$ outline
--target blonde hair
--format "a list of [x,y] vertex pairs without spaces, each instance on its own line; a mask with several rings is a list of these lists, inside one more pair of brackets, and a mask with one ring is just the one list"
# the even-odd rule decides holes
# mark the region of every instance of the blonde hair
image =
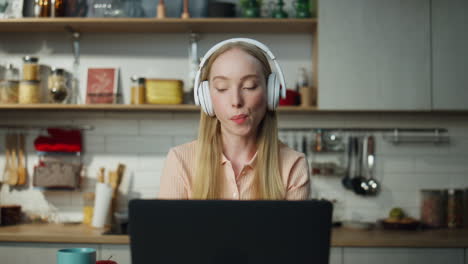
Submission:
[[[221,191],[224,183],[222,177],[220,177],[222,148],[222,142],[220,124],[216,117],[211,117],[201,111],[200,123],[197,143],[196,156],[196,170],[192,194],[192,199],[221,199]],[[276,200],[285,198],[285,192],[284,187],[280,173],[277,119],[276,112],[267,110],[264,118],[259,125],[259,131],[257,135],[257,160],[254,172],[254,199]],[[254,57],[261,63],[265,79],[270,75],[271,69],[267,58],[261,49],[253,45],[241,42],[227,44],[212,54],[202,72],[201,81],[208,80],[212,65],[218,56],[231,49],[238,48]]]

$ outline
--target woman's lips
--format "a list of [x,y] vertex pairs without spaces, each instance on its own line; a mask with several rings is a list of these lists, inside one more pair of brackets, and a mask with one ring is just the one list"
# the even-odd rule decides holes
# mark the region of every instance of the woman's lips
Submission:
[[232,116],[231,120],[238,124],[242,124],[246,121],[248,116],[246,115],[237,115],[233,117]]

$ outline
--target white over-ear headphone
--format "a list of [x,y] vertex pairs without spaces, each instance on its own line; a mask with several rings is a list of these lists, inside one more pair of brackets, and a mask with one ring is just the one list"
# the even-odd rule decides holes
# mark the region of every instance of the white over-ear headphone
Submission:
[[262,43],[253,39],[245,38],[233,38],[231,39],[225,40],[215,45],[209,50],[207,52],[200,62],[199,68],[196,74],[194,84],[194,97],[196,105],[199,105],[207,115],[214,116],[214,111],[209,90],[209,81],[203,81],[200,83],[201,72],[206,62],[214,52],[226,44],[237,42],[245,42],[256,46],[266,53],[274,63],[277,73],[273,72],[268,76],[267,85],[267,97],[268,109],[274,111],[277,107],[279,102],[280,94],[281,92],[281,98],[286,98],[286,87],[283,73],[275,57],[268,47]]

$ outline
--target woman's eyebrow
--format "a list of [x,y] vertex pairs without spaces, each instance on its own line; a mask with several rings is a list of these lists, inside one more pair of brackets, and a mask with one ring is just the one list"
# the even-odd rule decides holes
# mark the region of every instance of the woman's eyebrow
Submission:
[[258,75],[256,74],[252,74],[244,76],[240,79],[242,81],[249,78],[258,78]]
[[227,80],[230,79],[224,76],[216,76],[212,78],[213,82],[216,78],[217,79]]
[[[251,74],[243,76],[240,80],[243,81],[246,79],[251,78],[258,78],[258,75],[256,74]],[[229,78],[225,76],[219,76],[221,75],[217,76],[216,76],[212,78],[212,81],[217,80],[215,79],[229,80]]]

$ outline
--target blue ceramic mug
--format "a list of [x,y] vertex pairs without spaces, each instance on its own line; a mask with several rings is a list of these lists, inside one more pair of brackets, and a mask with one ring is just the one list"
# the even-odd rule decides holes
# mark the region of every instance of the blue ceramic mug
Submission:
[[95,264],[96,260],[96,250],[92,248],[68,248],[64,249],[61,249],[57,251],[57,264]]

